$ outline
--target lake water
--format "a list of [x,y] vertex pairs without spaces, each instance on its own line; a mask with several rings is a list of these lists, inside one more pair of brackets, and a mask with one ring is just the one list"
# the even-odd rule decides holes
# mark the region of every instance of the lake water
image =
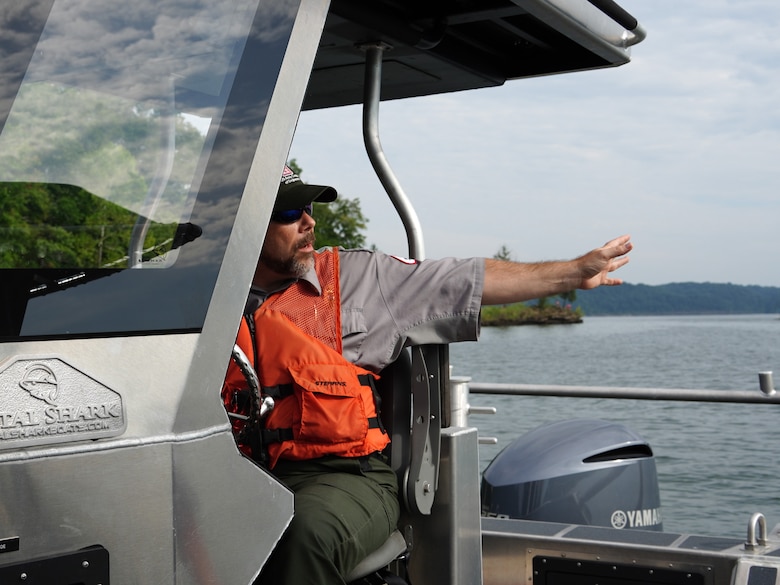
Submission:
[[[480,445],[481,470],[514,438],[542,424],[570,418],[597,418],[621,423],[642,435],[654,451],[658,471],[665,531],[745,538],[748,522],[754,511],[765,514],[769,529],[780,523],[780,487],[776,478],[780,465],[780,405],[757,405],[614,399],[472,395],[469,403],[475,406],[496,406],[498,415],[472,415],[469,423],[480,428],[480,435],[498,437],[498,445]],[[758,371],[774,371],[775,386],[780,391],[780,317],[776,315],[722,315],[716,316],[586,317],[583,324],[572,325],[484,328],[479,343],[453,344],[449,353],[454,375],[471,377],[473,382],[635,387],[752,390],[759,393]]]

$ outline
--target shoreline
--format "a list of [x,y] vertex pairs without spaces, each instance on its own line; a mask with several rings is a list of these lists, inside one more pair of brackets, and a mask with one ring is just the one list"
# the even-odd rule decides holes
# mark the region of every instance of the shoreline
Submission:
[[526,325],[543,325],[576,324],[583,322],[583,316],[581,311],[557,306],[539,308],[535,306],[527,307],[521,311],[511,310],[511,305],[504,307],[495,307],[488,311],[483,310],[481,321],[481,327],[500,327]]

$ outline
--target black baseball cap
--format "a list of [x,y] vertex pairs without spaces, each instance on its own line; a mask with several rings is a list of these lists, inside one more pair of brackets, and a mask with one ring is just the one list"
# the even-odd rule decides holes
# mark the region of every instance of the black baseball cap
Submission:
[[289,166],[285,166],[282,175],[274,207],[273,212],[285,211],[295,209],[300,209],[313,202],[328,203],[334,201],[337,197],[337,192],[333,187],[308,184],[304,183],[300,178]]

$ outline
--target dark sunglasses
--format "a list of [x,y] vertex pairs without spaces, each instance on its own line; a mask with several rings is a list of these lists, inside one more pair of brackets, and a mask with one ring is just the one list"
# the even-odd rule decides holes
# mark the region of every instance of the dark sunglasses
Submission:
[[313,212],[312,205],[310,204],[302,208],[275,212],[271,216],[271,220],[283,224],[290,224],[300,220],[304,212],[313,217]]

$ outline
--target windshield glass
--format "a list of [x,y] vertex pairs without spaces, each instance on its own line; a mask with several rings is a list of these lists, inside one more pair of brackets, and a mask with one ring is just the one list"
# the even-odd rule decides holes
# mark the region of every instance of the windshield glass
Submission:
[[4,69],[0,83],[0,273],[4,313],[0,318],[0,337],[7,338],[200,329],[294,19],[290,5],[258,7],[258,0],[137,0],[33,0],[4,7],[0,14],[4,38],[0,43]]

